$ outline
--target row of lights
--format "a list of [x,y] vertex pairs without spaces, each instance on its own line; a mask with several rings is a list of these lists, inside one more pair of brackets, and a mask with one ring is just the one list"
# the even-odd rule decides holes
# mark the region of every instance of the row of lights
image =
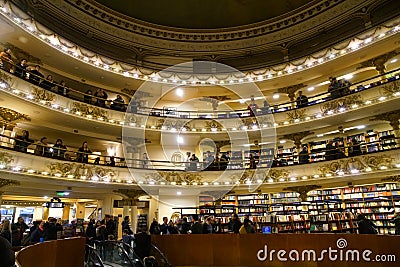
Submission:
[[[144,185],[148,185],[152,186],[154,185],[191,186],[207,186],[212,185],[216,186],[223,185],[238,185],[242,183],[240,181],[208,182],[193,182],[189,183],[185,182],[170,182],[160,181],[160,182],[151,180],[147,181],[140,180],[137,184]],[[81,180],[86,180],[96,182],[103,182],[108,183],[112,182],[117,183],[123,183],[122,179],[112,179],[108,176],[103,177],[99,177],[96,175],[89,177],[82,175],[78,177],[72,174],[69,174],[64,176],[60,173],[57,172],[52,175],[58,178],[65,177],[69,179],[79,178]],[[279,182],[295,182],[299,180],[317,179],[324,175],[315,174],[307,176],[307,175],[299,177],[293,176],[286,178],[282,177],[276,180],[267,177],[266,182],[270,183]],[[25,172],[29,174],[37,174],[49,177],[50,173],[46,171],[37,171],[31,168],[27,169],[23,168],[19,166],[9,167],[4,164],[0,164],[0,169],[5,170],[10,170],[14,172]],[[328,178],[333,177],[338,177],[345,176],[346,172],[343,170],[339,170],[334,173],[328,173],[323,176]],[[359,174],[363,172],[369,173],[373,170],[371,167],[368,167],[363,170],[356,169],[352,169],[347,173],[352,174]],[[265,181],[262,179],[257,179],[256,181],[252,181],[249,177],[248,179],[243,180],[242,184],[250,185],[255,184],[261,184]],[[392,166],[382,165],[377,168],[380,170],[386,170],[390,168],[400,168],[400,162]],[[134,180],[128,179],[130,180],[123,181],[128,184],[132,184]]]
[[[389,96],[380,96],[380,97],[368,100],[361,104],[354,104],[349,107],[341,107],[336,110],[329,110],[325,113],[317,113],[312,116],[307,116],[304,118],[298,118],[281,122],[276,122],[272,125],[264,124],[261,125],[255,124],[249,126],[245,125],[230,128],[229,131],[253,131],[260,130],[260,128],[269,128],[289,125],[307,121],[315,120],[341,113],[348,111],[348,109],[353,110],[357,109],[364,105],[370,105],[376,103],[387,101],[391,97],[400,97],[400,92],[396,92]],[[112,119],[107,119],[101,116],[95,117],[89,114],[85,115],[78,111],[73,111],[67,107],[63,107],[55,103],[51,104],[43,99],[38,102],[45,106],[50,106],[54,109],[62,112],[79,116],[88,119],[93,120],[97,119],[99,121],[124,126],[139,127],[137,123],[133,122],[129,122],[129,123]],[[209,132],[213,133],[221,131],[224,132],[228,129],[215,127],[207,128],[198,128],[200,129],[184,127],[180,129],[173,127],[161,126],[160,128],[153,125],[147,128],[158,130],[174,132]],[[12,92],[17,95],[24,97],[33,102],[35,98],[32,94],[27,94],[16,89],[13,89]],[[0,82],[0,88],[5,89],[9,88],[9,85],[5,82]],[[141,123],[140,128],[146,128],[146,125],[142,124]]]
[[[46,35],[24,22],[34,24],[30,19],[23,20],[11,12],[11,8],[2,5],[0,12],[16,24],[31,34],[38,37],[48,44],[62,52],[84,62],[105,70],[136,79],[149,80],[156,82],[169,83],[180,85],[193,84],[193,85],[238,84],[251,83],[257,81],[262,81],[294,73],[320,65],[333,60],[338,57],[351,53],[361,48],[372,44],[396,33],[400,30],[400,26],[396,24],[389,27],[376,28],[372,30],[370,36],[364,39],[360,38],[355,38],[349,42],[346,48],[339,50],[332,48],[327,49],[323,56],[318,58],[317,55],[312,55],[303,60],[303,64],[297,66],[292,63],[287,64],[282,70],[276,71],[273,69],[268,69],[258,70],[257,72],[265,71],[270,73],[264,75],[244,74],[242,78],[219,80],[214,76],[206,80],[195,79],[191,80],[182,80],[179,75],[175,75],[171,78],[167,79],[162,77],[158,74],[154,73],[150,75],[146,75],[132,71],[124,71],[119,62],[113,62],[114,67],[101,61],[100,56],[94,56],[91,58],[83,54],[80,48],[76,45],[69,47],[62,44],[55,34]],[[318,56],[322,53],[319,51]],[[96,57],[93,61],[93,57]]]
[[[299,118],[288,121],[276,122],[272,125],[265,124],[261,125],[254,124],[249,126],[243,125],[239,127],[233,127],[228,130],[231,131],[253,131],[260,130],[260,128],[269,128],[289,125],[312,120],[320,119],[325,117],[343,113],[347,111],[347,109],[354,110],[359,108],[363,105],[369,105],[385,101],[391,97],[400,97],[400,92],[396,92],[389,96],[381,96],[378,98],[367,100],[361,104],[354,104],[349,107],[341,107],[336,110],[330,110],[325,113],[317,113],[313,116],[308,116],[304,118]],[[91,114],[85,115],[78,111],[73,112],[70,108],[63,107],[55,103],[51,104],[43,99],[38,102],[46,106],[50,106],[54,109],[62,112],[79,116],[89,119],[97,119],[98,121],[121,125],[123,126],[128,125],[131,127],[138,127],[135,122],[126,123],[123,121],[119,121],[112,119],[106,119],[103,117],[93,117]],[[183,127],[180,129],[173,127],[167,127],[165,126],[157,127],[153,125],[147,128],[173,132],[194,132],[207,132],[209,133],[224,132],[228,129],[224,128],[220,129],[216,127],[198,129],[194,128]],[[27,94],[16,89],[13,89],[12,92],[17,95],[24,97],[29,100],[34,102],[35,98],[32,94]],[[0,84],[0,88],[5,89],[10,88],[7,82],[1,81]],[[146,128],[146,125],[142,124],[139,128]],[[320,134],[318,137],[324,136]]]

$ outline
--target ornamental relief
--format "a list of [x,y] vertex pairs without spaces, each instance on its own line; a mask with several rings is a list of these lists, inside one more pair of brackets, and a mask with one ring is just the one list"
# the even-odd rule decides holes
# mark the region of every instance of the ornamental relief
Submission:
[[50,170],[50,174],[53,175],[58,174],[66,178],[68,175],[72,175],[76,178],[80,178],[84,177],[90,179],[94,177],[101,178],[108,178],[112,179],[117,176],[117,172],[111,169],[112,168],[101,167],[94,165],[94,166],[86,164],[70,163],[62,163],[56,162],[58,163],[51,163],[46,167]]
[[71,109],[73,113],[79,112],[80,113],[83,115],[87,116],[91,116],[95,118],[102,118],[107,119],[108,117],[108,111],[105,110],[101,108],[93,106],[94,105],[89,105],[82,103],[77,102],[73,102],[72,105],[72,109]]
[[[351,0],[346,1],[340,0],[339,4],[334,0],[328,0],[321,2],[290,17],[264,24],[248,29],[237,29],[225,32],[208,34],[204,33],[190,33],[183,31],[177,32],[177,28],[171,28],[163,26],[153,27],[146,25],[140,24],[132,19],[125,17],[101,10],[96,6],[94,1],[82,0],[77,1],[73,0],[63,1],[57,0],[52,2],[50,7],[44,0],[41,4],[51,9],[54,5],[59,10],[64,10],[65,13],[79,20],[84,24],[125,39],[129,41],[144,45],[150,45],[154,46],[154,38],[166,40],[163,42],[158,42],[158,46],[168,49],[193,51],[194,50],[230,50],[268,43],[276,42],[285,38],[292,38],[298,33],[317,27],[327,21],[331,21],[338,18],[338,14],[347,14],[349,10],[358,9],[368,6],[373,1]],[[228,40],[235,41],[228,47],[222,47],[221,43],[204,45],[196,42],[203,42],[206,40],[210,42],[215,41]],[[258,37],[262,39],[259,41],[243,42],[243,37],[252,38]],[[128,30],[134,34],[126,34]],[[187,41],[192,41],[188,44],[187,45]],[[308,23],[299,23],[304,21]]]
[[49,102],[51,103],[55,98],[55,94],[51,93],[44,89],[38,88],[40,87],[32,86],[33,89],[31,93],[33,93],[32,94],[36,100],[41,101]]
[[337,112],[344,108],[344,109],[348,109],[352,107],[354,105],[359,105],[363,103],[361,96],[361,94],[354,94],[339,99],[331,100],[322,104],[320,108],[323,113],[326,114],[329,112]]
[[363,171],[383,169],[388,167],[392,165],[394,158],[386,155],[381,155],[377,156],[367,156],[353,157],[336,161],[332,161],[317,168],[319,173],[325,176],[328,174],[331,175],[336,175],[341,172],[344,174],[358,173],[359,171]]
[[385,84],[382,88],[384,94],[387,95],[391,95],[395,93],[400,92],[400,81],[398,80],[397,80],[390,83]]
[[148,175],[145,176],[145,180],[148,182],[160,182],[165,181],[171,183],[181,183],[179,184],[185,183],[189,184],[198,183],[202,182],[203,176],[199,173],[193,173],[174,171],[159,171],[156,173],[152,173]]
[[14,159],[12,155],[6,152],[0,152],[0,164],[6,166],[10,164],[10,163],[14,161]]

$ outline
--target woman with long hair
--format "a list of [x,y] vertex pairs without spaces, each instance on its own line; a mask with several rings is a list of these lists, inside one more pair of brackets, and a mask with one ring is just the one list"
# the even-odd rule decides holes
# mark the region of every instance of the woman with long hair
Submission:
[[11,228],[11,224],[9,220],[8,219],[4,219],[2,222],[1,227],[0,236],[4,237],[6,239],[11,243],[11,235],[12,231]]

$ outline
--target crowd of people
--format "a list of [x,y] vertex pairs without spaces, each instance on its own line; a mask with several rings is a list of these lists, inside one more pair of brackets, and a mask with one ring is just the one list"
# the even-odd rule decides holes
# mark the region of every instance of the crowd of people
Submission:
[[[88,146],[88,142],[86,141],[83,142],[81,147],[79,147],[77,151],[73,152],[68,150],[62,139],[57,139],[54,145],[50,145],[47,137],[43,137],[37,142],[30,138],[30,134],[28,130],[23,130],[20,135],[16,135],[15,140],[14,149],[17,151],[24,152],[26,153],[29,145],[35,145],[34,154],[40,156],[49,157],[62,160],[74,160],[81,163],[89,163],[89,157],[92,153],[91,149]],[[115,157],[110,156],[104,164],[111,166],[116,166]],[[93,164],[100,164],[100,157],[96,157]]]
[[[187,217],[179,218],[174,222],[166,217],[163,217],[163,221],[160,225],[155,217],[149,228],[149,233],[155,235],[178,234],[214,234],[221,233],[225,232],[219,219],[215,219],[213,216],[204,216],[204,222],[201,222],[199,216],[195,214],[191,216],[191,220],[189,222]],[[236,212],[231,217],[227,227],[228,232],[244,234],[256,232],[255,228],[252,222],[246,216],[242,224]]]
[[[71,88],[67,86],[66,81],[61,79],[59,83],[54,80],[52,75],[50,74],[46,76],[42,73],[40,65],[29,66],[26,58],[22,58],[16,65],[14,62],[11,55],[11,49],[5,48],[0,54],[0,67],[6,71],[11,73],[16,76],[42,88],[46,90],[51,91],[64,96],[74,98],[71,94]],[[108,100],[108,95],[103,88],[98,88],[94,94],[92,90],[87,90],[85,94],[81,93],[84,102],[106,108],[109,108],[120,111],[126,111],[127,107],[124,100],[119,93],[114,100]]]

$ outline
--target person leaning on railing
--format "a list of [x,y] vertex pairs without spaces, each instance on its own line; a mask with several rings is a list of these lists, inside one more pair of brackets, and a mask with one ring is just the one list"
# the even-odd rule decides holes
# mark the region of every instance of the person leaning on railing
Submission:
[[42,79],[44,79],[44,75],[40,72],[40,67],[39,65],[35,65],[34,69],[29,70],[29,82],[30,82],[36,85],[39,85]]
[[23,79],[27,79],[27,61],[26,59],[22,59],[15,67],[14,75],[18,77]]
[[88,148],[88,144],[87,141],[84,141],[82,145],[78,150],[78,154],[77,161],[83,163],[88,163],[88,156],[93,152]]
[[5,71],[10,72],[14,64],[14,63],[11,56],[11,49],[7,48],[3,48],[5,49],[1,52],[0,53],[0,67],[5,70]]
[[22,133],[22,135],[17,135],[15,139],[15,144],[14,149],[18,151],[25,152],[27,152],[27,147],[35,141],[29,138],[29,131],[27,130],[23,130]]

